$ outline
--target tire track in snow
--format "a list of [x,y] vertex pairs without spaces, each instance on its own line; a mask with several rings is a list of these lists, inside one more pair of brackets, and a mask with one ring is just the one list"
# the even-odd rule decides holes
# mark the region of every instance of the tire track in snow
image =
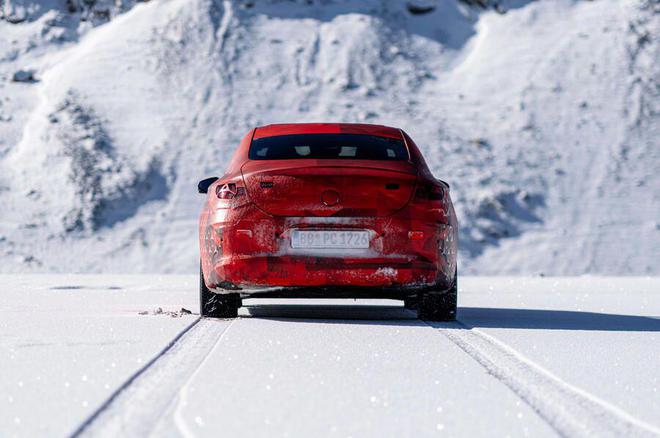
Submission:
[[71,436],[76,437],[84,437],[148,436],[170,404],[177,396],[181,388],[213,349],[235,320],[219,320],[199,318],[181,332],[155,357],[133,375],[108,398]]
[[459,321],[458,323],[426,323],[438,330],[485,368],[491,374],[507,386],[525,402],[562,437],[660,437],[660,430],[632,416],[623,410],[589,393],[562,380],[495,338],[483,332],[465,325]]

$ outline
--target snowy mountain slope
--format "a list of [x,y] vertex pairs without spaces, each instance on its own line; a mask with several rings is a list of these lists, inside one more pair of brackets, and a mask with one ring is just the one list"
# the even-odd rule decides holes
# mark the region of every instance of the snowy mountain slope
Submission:
[[[412,14],[404,1],[249,1],[165,0],[110,9],[112,20],[80,21],[80,13],[70,14],[59,4],[35,19],[16,24],[0,21],[0,185],[0,254],[2,271],[71,271],[190,272],[197,268],[196,217],[201,201],[193,189],[198,178],[220,174],[240,137],[254,125],[291,121],[358,121],[396,125],[407,130],[422,148],[437,177],[450,181],[461,224],[461,261],[463,272],[496,274],[521,272],[555,274],[606,273],[633,274],[657,273],[660,268],[660,155],[658,110],[658,5],[649,1],[501,1],[509,10],[504,14],[451,1],[424,2],[432,11]],[[34,70],[35,82],[12,82],[14,72]]]

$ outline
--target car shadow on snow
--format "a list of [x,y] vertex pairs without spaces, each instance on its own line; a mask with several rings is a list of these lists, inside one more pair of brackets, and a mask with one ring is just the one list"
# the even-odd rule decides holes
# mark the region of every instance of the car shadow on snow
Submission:
[[660,318],[635,315],[626,315],[578,311],[530,309],[468,307],[461,307],[458,313],[458,319],[469,328],[501,328],[524,329],[561,330],[610,331],[627,331],[656,332],[660,331]]
[[[660,318],[634,315],[624,315],[589,312],[558,310],[462,307],[458,309],[458,321],[447,323],[433,323],[433,327],[442,327],[460,329],[483,328],[534,329],[547,330],[621,331],[654,332],[660,331]],[[313,305],[291,304],[265,304],[263,305],[247,305],[241,312],[241,316],[297,322],[342,324],[406,325],[406,326],[426,324],[417,319],[414,312],[398,306],[378,305]]]
[[388,325],[420,325],[424,323],[416,319],[416,314],[400,306],[376,305],[351,305],[281,304],[259,304],[244,306],[241,310],[240,317],[251,317],[294,322],[341,324],[365,324]]

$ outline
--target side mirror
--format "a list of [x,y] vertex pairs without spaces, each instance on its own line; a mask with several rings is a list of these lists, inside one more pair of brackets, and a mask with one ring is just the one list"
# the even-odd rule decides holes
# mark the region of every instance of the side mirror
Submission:
[[199,181],[198,186],[198,193],[204,194],[208,192],[208,189],[210,185],[211,185],[219,179],[218,177],[210,177]]

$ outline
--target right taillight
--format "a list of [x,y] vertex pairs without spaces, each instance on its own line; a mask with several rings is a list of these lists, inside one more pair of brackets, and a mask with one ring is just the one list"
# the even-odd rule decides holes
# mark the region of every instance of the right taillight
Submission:
[[425,184],[417,187],[415,194],[415,202],[438,201],[443,201],[445,194],[445,189],[441,185]]

